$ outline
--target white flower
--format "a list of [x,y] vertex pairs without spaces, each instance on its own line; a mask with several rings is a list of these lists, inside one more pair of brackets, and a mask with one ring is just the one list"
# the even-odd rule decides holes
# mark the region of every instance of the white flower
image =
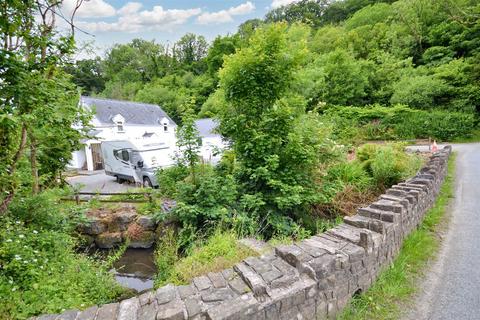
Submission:
[[43,269],[43,266],[40,266],[40,269]]
[[38,260],[34,258],[32,261],[35,262],[39,261]]
[[16,287],[14,287],[13,289],[12,287],[12,292],[16,291]]
[[34,230],[33,231],[34,234],[38,234],[38,231]]
[[21,235],[20,233],[19,238],[21,238],[21,239],[25,237],[22,233]]
[[12,242],[12,239],[7,239],[6,242]]
[[9,280],[9,284],[13,284],[13,280]]
[[17,260],[21,260],[21,256],[19,255],[15,255],[15,259]]
[[36,250],[32,251],[36,254],[38,254],[38,250]]
[[20,224],[20,220],[19,222],[17,219],[16,224]]

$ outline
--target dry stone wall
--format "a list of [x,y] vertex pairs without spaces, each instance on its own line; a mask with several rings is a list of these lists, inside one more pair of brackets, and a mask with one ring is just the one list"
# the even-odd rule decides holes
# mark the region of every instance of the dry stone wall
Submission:
[[343,223],[328,231],[292,245],[282,245],[275,247],[273,252],[257,257],[248,258],[229,269],[195,278],[191,284],[182,286],[169,285],[120,302],[101,306],[95,306],[83,311],[71,310],[59,315],[40,316],[36,319],[106,320],[111,319],[167,319],[171,320],[184,319],[316,319],[333,318],[346,305],[353,295],[369,288],[384,267],[390,264],[398,252],[405,237],[418,226],[426,212],[433,205],[446,174],[448,158],[452,147],[446,147],[433,155],[423,169],[414,177],[389,189],[375,202],[364,208],[359,209],[356,215],[345,218]]

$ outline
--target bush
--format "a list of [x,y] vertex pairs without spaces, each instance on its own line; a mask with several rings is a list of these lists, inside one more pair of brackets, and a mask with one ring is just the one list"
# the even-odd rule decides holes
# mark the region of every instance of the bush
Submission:
[[324,117],[334,124],[334,134],[339,140],[346,141],[351,141],[351,139],[363,140],[378,140],[428,138],[444,141],[459,138],[469,137],[477,126],[477,119],[475,115],[470,113],[455,112],[439,110],[418,110],[399,105],[391,107],[385,107],[377,105],[366,107],[336,107],[328,108],[324,113]]
[[404,146],[401,144],[390,144],[384,145],[366,144],[358,149],[357,158],[366,171],[371,175],[377,187],[382,189],[387,188],[409,177],[414,175],[417,170],[419,170],[423,162],[421,158],[412,154],[408,154],[404,152]]
[[65,231],[70,229],[67,216],[55,202],[51,194],[44,193],[37,196],[15,199],[6,215],[0,218],[0,319],[23,319],[42,313],[57,313],[66,309],[75,308],[79,309],[92,305],[111,302],[124,292],[107,269],[107,267],[86,256],[75,253],[76,240]]

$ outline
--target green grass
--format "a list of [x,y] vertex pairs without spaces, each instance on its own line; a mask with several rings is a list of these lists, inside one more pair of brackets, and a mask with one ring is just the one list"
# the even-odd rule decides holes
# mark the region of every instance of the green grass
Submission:
[[188,255],[180,259],[176,256],[177,244],[172,233],[166,236],[164,241],[157,247],[156,254],[156,263],[159,270],[155,283],[157,287],[170,283],[178,285],[190,283],[193,278],[201,275],[205,275],[209,272],[218,272],[228,268],[248,257],[258,255],[252,250],[238,243],[238,239],[234,233],[228,232],[217,232],[205,241],[206,242],[193,249]]
[[454,188],[455,160],[455,154],[451,154],[448,165],[448,174],[433,208],[428,211],[420,228],[410,234],[405,240],[399,255],[391,266],[384,271],[368,291],[354,298],[338,318],[339,319],[398,319],[403,308],[411,303],[411,299],[417,288],[416,281],[425,271],[428,264],[435,255],[439,247],[439,241],[436,233],[443,218],[449,202],[453,196]]

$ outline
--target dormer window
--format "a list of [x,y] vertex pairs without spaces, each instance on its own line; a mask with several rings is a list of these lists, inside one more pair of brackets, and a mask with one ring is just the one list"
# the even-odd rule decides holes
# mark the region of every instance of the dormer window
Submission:
[[163,132],[168,132],[169,120],[165,117],[160,120],[162,121],[159,121],[163,128]]
[[123,122],[117,122],[117,132],[122,133],[124,132]]
[[119,114],[116,114],[112,119],[117,129],[117,132],[120,133],[124,133],[124,124],[125,120],[123,116]]

